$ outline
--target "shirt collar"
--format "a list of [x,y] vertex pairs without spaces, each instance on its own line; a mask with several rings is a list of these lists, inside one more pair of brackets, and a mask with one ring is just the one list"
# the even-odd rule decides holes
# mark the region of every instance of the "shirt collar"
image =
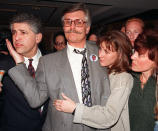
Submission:
[[[38,61],[39,59],[42,55],[40,50],[38,48],[37,52],[31,59],[35,60],[33,61]],[[24,57],[24,61],[26,61],[24,62],[29,61],[27,60],[31,58]]]
[[71,46],[68,42],[67,45],[67,51],[71,53],[74,53],[74,49],[76,49],[80,51],[82,51],[86,48],[86,44],[85,44],[84,48],[78,48]]

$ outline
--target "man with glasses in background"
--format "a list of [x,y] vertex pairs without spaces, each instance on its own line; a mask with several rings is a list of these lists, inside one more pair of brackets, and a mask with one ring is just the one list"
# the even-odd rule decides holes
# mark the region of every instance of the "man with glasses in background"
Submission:
[[[50,98],[48,111],[47,116],[45,123],[43,127],[43,131],[96,131],[100,130],[93,128],[80,124],[73,124],[73,114],[69,114],[57,111],[53,106],[53,101],[56,99],[62,99],[61,92],[75,101],[75,102],[79,102],[84,104],[88,106],[97,105],[105,105],[108,98],[110,94],[109,81],[106,68],[100,67],[98,59],[98,50],[96,45],[86,41],[86,36],[90,29],[91,22],[89,13],[84,4],[80,3],[67,8],[64,13],[62,17],[63,28],[68,44],[66,48],[58,52],[42,57],[41,57],[36,74],[36,79],[31,78],[28,73],[26,68],[23,63],[23,58],[14,50],[9,42],[7,42],[8,49],[14,58],[17,64],[18,65],[9,70],[9,73],[12,78],[19,87],[19,88],[24,94],[29,103],[32,107],[36,107],[40,105]],[[110,131],[110,129],[105,129],[106,131]]]
[[144,21],[142,19],[138,18],[131,18],[127,20],[125,24],[125,34],[127,35],[130,40],[133,47],[134,47],[134,43],[139,34],[141,34],[143,32],[144,28],[145,24],[144,26]]
[[54,47],[53,53],[54,52],[64,49],[66,46],[66,40],[65,36],[63,32],[57,32],[54,36],[53,43],[54,41],[53,45],[54,44],[53,48]]

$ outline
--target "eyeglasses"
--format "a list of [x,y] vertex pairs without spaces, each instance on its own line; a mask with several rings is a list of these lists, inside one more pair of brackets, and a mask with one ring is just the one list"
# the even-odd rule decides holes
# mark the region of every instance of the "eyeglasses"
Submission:
[[77,27],[82,27],[84,23],[88,23],[87,22],[81,19],[77,19],[73,20],[69,19],[64,19],[63,22],[63,26],[68,27],[70,27],[72,24],[73,21],[75,25]]
[[55,42],[55,45],[58,46],[65,46],[65,43],[63,42]]

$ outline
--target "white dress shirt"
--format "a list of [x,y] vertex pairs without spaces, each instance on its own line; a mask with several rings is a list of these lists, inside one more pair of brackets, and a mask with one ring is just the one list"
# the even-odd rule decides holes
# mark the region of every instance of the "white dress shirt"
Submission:
[[68,59],[70,63],[71,68],[73,75],[74,80],[76,87],[79,100],[80,103],[84,103],[82,101],[82,96],[81,81],[81,64],[83,56],[82,54],[78,54],[74,52],[74,49],[76,49],[80,51],[82,51],[86,48],[75,48],[72,46],[68,44],[67,45],[67,51]]

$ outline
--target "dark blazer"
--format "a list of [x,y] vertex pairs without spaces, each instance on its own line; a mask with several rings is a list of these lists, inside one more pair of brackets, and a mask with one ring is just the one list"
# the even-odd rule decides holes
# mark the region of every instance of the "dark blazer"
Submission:
[[[53,105],[53,101],[56,99],[62,99],[61,94],[62,92],[76,102],[79,102],[78,96],[70,64],[67,55],[67,47],[61,51],[44,56],[40,58],[39,64],[36,73],[36,79],[31,78],[24,64],[20,64],[9,70],[9,74],[18,86],[21,91],[23,92],[29,103],[32,107],[36,107],[42,104],[46,99],[50,98],[49,106],[47,115],[45,123],[43,127],[43,131],[96,131],[97,129],[86,126],[82,124],[73,124],[73,114],[65,113],[57,111]],[[100,105],[105,105],[110,94],[109,81],[105,66],[104,68],[99,65],[99,61],[94,61],[91,59],[92,55],[98,55],[98,49],[96,45],[89,42],[88,41],[86,46],[87,50],[87,55],[88,65],[90,77],[89,77],[91,88],[92,101],[93,105],[99,104]],[[105,131],[110,131],[108,129]]]
[[13,60],[10,56],[2,56],[4,57],[0,58],[0,69],[4,69],[6,72],[3,79],[2,84],[3,82],[3,100],[4,100],[3,104],[2,115],[0,119],[0,126],[1,126],[0,130],[3,131],[40,131],[42,130],[42,126],[44,122],[46,114],[46,111],[48,104],[45,105],[42,113],[39,112],[39,108],[34,109],[30,107],[23,94],[15,84],[9,76],[8,77],[7,71],[14,66],[15,66],[15,64]]

